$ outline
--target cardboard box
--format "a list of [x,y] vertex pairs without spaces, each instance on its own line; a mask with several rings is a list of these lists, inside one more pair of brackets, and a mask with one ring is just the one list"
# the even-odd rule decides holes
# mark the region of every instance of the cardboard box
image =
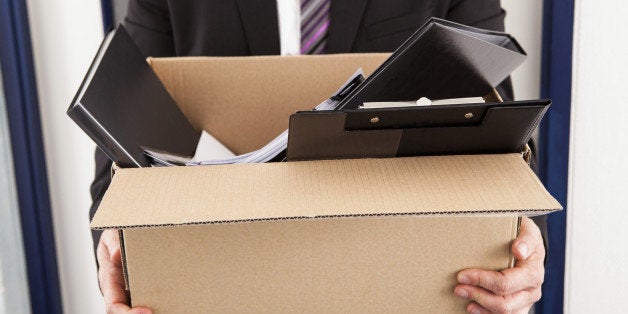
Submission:
[[[159,313],[236,312],[463,312],[467,302],[453,296],[456,272],[471,267],[499,270],[514,264],[508,247],[517,234],[520,215],[541,214],[560,209],[558,202],[549,195],[520,154],[495,154],[371,159],[336,160],[188,167],[117,169],[112,182],[92,222],[92,228],[121,228],[124,268],[132,304],[149,306]],[[342,82],[360,66],[369,74],[388,56],[384,54],[359,54],[296,57],[194,58],[150,59],[150,63],[191,122],[198,128],[205,128],[238,154],[259,148],[288,127],[288,116],[298,110],[309,110],[333,93]]]

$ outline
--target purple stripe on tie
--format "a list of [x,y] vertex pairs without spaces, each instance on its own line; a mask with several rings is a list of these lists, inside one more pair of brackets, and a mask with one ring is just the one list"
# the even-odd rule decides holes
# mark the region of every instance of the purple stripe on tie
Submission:
[[325,21],[312,37],[303,45],[302,44],[301,53],[304,54],[309,50],[313,43],[317,42],[317,40],[324,36],[329,24],[329,21]]
[[303,39],[305,39],[315,30],[322,25],[323,20],[328,19],[328,15],[326,14],[321,14],[315,21],[309,20],[311,21],[307,21],[304,25],[303,23],[301,28],[302,36],[302,42],[303,44]]

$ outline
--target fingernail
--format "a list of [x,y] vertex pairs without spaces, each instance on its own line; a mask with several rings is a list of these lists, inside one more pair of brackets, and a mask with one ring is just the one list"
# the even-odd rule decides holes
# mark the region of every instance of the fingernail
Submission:
[[455,295],[462,298],[468,298],[469,295],[467,291],[463,289],[456,289],[454,292]]
[[470,284],[470,280],[467,276],[463,275],[459,275],[458,277],[458,281],[463,284]]
[[473,314],[481,314],[480,310],[478,309],[474,309],[470,312]]
[[526,258],[528,257],[528,248],[526,244],[524,243],[520,243],[516,245],[518,246],[517,247],[523,257]]

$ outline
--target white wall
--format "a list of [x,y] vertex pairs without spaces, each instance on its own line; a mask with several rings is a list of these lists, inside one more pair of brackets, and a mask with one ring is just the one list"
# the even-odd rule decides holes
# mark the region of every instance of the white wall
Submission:
[[513,86],[516,100],[538,99],[540,96],[540,81],[541,59],[543,0],[502,0],[502,7],[506,10],[507,14],[505,24],[506,31],[513,35],[519,42],[527,52],[528,56],[526,61],[512,73]]
[[88,223],[88,209],[90,205],[89,185],[93,176],[93,151],[95,146],[87,136],[67,117],[65,113],[94,55],[103,36],[100,0],[27,0],[40,102],[40,106],[54,224],[63,305],[66,313],[103,313],[104,309],[97,284],[96,272]]
[[605,2],[580,0],[576,1],[573,61],[570,156],[568,194],[566,267],[565,280],[565,313],[625,313],[628,308],[628,230],[626,223],[628,216],[626,197],[628,190],[628,163],[626,163],[628,151],[628,105],[626,101],[626,81],[628,77],[628,2],[621,0],[610,0]]

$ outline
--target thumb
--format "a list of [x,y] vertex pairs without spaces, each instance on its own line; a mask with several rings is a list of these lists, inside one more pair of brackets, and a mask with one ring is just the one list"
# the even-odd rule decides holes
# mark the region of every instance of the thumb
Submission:
[[121,252],[119,235],[117,230],[105,230],[101,236],[103,243],[107,249],[109,261],[116,267],[121,267]]
[[513,253],[518,260],[524,260],[530,257],[538,248],[538,244],[542,243],[541,234],[539,229],[533,221],[527,217],[523,217],[522,220],[520,229],[519,234],[515,240],[513,241],[511,249]]

